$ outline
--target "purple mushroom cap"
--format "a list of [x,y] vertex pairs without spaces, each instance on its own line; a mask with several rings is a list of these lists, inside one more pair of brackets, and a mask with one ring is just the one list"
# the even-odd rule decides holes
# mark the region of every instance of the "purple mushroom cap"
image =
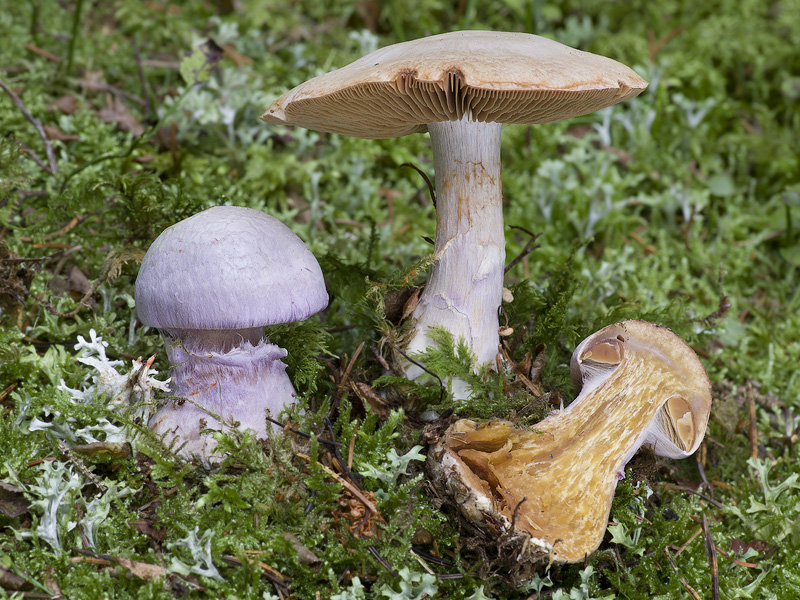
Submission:
[[136,298],[138,318],[143,324],[167,330],[189,330],[196,329],[231,330],[294,322],[306,319],[327,306],[328,298],[319,264],[300,238],[278,220],[258,210],[240,207],[220,206],[203,211],[164,230],[151,246],[142,263],[136,283]]

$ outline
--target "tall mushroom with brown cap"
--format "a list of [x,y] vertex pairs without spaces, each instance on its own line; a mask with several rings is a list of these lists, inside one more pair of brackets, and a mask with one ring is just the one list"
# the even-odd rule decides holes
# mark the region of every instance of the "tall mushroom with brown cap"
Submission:
[[519,542],[516,546],[528,561],[578,562],[597,548],[603,538],[617,481],[624,476],[624,466],[642,445],[650,447],[656,454],[678,458],[688,456],[698,448],[704,435],[711,404],[710,382],[702,365],[690,347],[668,329],[643,321],[626,321],[606,327],[584,340],[572,355],[572,375],[581,393],[567,408],[554,412],[530,429],[517,429],[510,422],[498,421],[483,424],[461,419],[449,427],[429,454],[427,464],[434,483],[453,498],[464,517],[488,531],[497,532]]
[[222,429],[223,425],[213,415],[255,432],[258,438],[267,438],[266,410],[276,417],[283,407],[294,403],[294,389],[281,360],[288,352],[265,339],[264,326],[303,321],[327,306],[328,298],[319,264],[300,238],[278,220],[262,212],[248,208],[224,206],[207,209],[164,230],[151,245],[142,263],[136,282],[136,305],[138,320],[161,331],[171,365],[171,393],[178,398],[161,408],[151,419],[149,425],[170,442],[176,439],[184,456],[196,455],[208,460],[216,444],[211,436],[200,434],[205,429]]
[[[505,254],[502,209],[500,152],[501,123],[546,123],[586,114],[638,95],[648,85],[635,72],[614,60],[573,49],[548,39],[529,34],[463,30],[389,46],[369,54],[343,68],[309,80],[278,98],[261,118],[269,123],[296,125],[316,130],[366,138],[388,138],[430,131],[436,175],[437,217],[434,265],[413,316],[417,321],[417,332],[408,349],[419,352],[434,344],[426,332],[432,325],[443,326],[457,338],[465,338],[481,363],[494,362],[499,340],[498,310],[501,301]],[[414,366],[406,372],[411,379],[422,373]]]

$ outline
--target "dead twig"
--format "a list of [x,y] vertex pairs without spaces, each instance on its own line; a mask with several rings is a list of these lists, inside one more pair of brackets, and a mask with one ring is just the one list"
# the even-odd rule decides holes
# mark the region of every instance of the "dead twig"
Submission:
[[540,388],[524,375],[521,373],[517,373],[517,378],[530,392],[537,399],[542,397],[543,393]]
[[437,575],[425,561],[424,558],[415,553],[413,549],[409,551],[411,554],[424,569],[431,575]]
[[710,565],[712,578],[712,600],[719,600],[720,596],[719,585],[719,581],[718,564],[715,544],[709,528],[707,519],[704,512],[702,515],[702,528],[704,533],[706,554]]
[[0,88],[7,94],[18,109],[22,112],[25,117],[35,128],[40,137],[44,143],[49,163],[49,168],[41,165],[50,175],[55,175],[58,171],[58,167],[52,145],[43,128],[40,120],[33,116],[27,109],[22,101],[6,83],[0,77]]
[[[328,449],[330,457],[338,463],[339,469],[348,479],[359,484],[361,483],[361,476],[357,474],[352,473],[345,460],[341,455],[338,448],[343,446],[343,444],[337,442]],[[329,417],[326,416],[324,420],[325,427],[327,428],[329,436],[335,443],[335,435],[332,422]]]
[[721,503],[708,496],[697,491],[689,487],[668,483],[661,484],[657,484],[658,488],[670,489],[687,492],[695,495],[718,508],[722,509],[726,507]]
[[[312,439],[311,435],[294,429],[286,424],[274,419],[270,417],[265,417],[268,421],[282,428],[285,433],[290,433],[308,439]],[[327,439],[316,437],[317,441],[322,444],[337,447],[344,446],[341,443]]]
[[706,326],[712,326],[726,314],[730,310],[731,306],[729,299],[727,295],[722,295],[719,300],[717,308],[712,312],[705,316],[699,319],[699,322]]
[[401,349],[393,343],[387,340],[387,343],[397,352],[408,361],[424,370],[438,381],[440,388],[440,396],[439,401],[444,402],[445,389],[446,389],[442,380],[439,376],[428,369],[427,367],[411,358]]
[[704,465],[706,454],[706,449],[705,442],[702,442],[699,450],[696,456],[696,464],[703,483],[703,487],[709,491],[709,495],[713,500],[714,496],[713,486],[710,485],[705,473]]
[[540,244],[533,245],[542,234],[535,234],[522,227],[514,225],[509,226],[514,229],[518,229],[529,235],[530,239],[517,257],[516,257],[505,267],[504,274],[507,273],[525,257],[533,251],[541,247]]
[[60,63],[62,58],[38,47],[30,43],[25,43],[24,47],[28,50],[51,61],[56,63]]
[[80,471],[104,494],[108,489],[102,481],[90,470],[88,468],[81,458],[75,455],[72,451],[63,441],[59,440],[58,443],[58,450]]
[[51,260],[54,257],[50,256],[46,256],[42,257],[12,257],[0,259],[4,263],[12,264],[30,262],[39,262]]
[[18,386],[19,382],[15,381],[10,384],[4,389],[0,393],[0,402],[4,401],[10,394]]
[[348,448],[348,456],[346,465],[348,471],[352,470],[353,459],[354,451],[354,447],[356,436],[352,436]]
[[380,564],[395,577],[398,576],[397,572],[392,568],[386,560],[381,557],[377,550],[374,546],[370,545],[367,549]]
[[[328,467],[318,462],[317,464],[328,474],[344,487],[369,510],[372,512],[381,520],[383,519],[377,509],[376,505],[371,501],[354,485],[345,479]],[[297,453],[296,456],[310,463],[311,461],[310,457],[301,453]]]
[[676,550],[675,556],[679,556],[700,534],[702,532],[702,528],[698,528],[690,537],[690,538]]
[[686,30],[686,27],[680,26],[669,31],[660,38],[656,40],[654,31],[652,29],[648,31],[650,60],[651,64],[655,62],[655,57],[664,47],[672,39]]
[[[252,560],[248,562],[252,565],[257,565],[261,568],[262,576],[273,584],[281,598],[285,598],[289,591],[288,587],[289,579],[273,567],[259,560]],[[227,564],[235,566],[242,566],[243,564],[241,560],[233,556],[222,556],[221,560]]]
[[433,563],[437,565],[451,567],[449,566],[453,566],[453,562],[441,558],[428,553],[416,547],[412,547],[411,552],[421,557],[428,562]]
[[[104,211],[104,208],[100,208],[88,214],[81,216],[76,216],[62,228],[54,232],[52,232],[44,236],[45,241],[48,241],[70,232],[72,229]],[[33,238],[25,236],[17,238],[21,241],[29,243],[33,242]],[[67,247],[73,247],[71,244]],[[40,244],[39,247],[43,247]]]
[[347,388],[347,383],[355,363],[363,348],[365,343],[363,340],[357,348],[352,357],[349,361],[345,369],[336,385],[336,390],[334,394],[333,406],[336,406]]
[[433,184],[427,175],[420,168],[415,165],[411,163],[404,163],[399,166],[402,167],[408,167],[414,169],[417,173],[421,175],[425,182],[427,186],[429,191],[429,195],[433,205],[436,209],[436,198],[435,189]]
[[519,510],[522,504],[527,501],[527,497],[523,497],[517,504],[514,509],[512,516],[511,530],[514,531],[515,527],[516,520],[518,516]]
[[50,174],[52,174],[50,169],[38,155],[35,151],[22,141],[17,140],[17,142],[24,152],[24,154],[39,166],[41,169]]
[[669,561],[672,568],[677,576],[678,576],[681,583],[694,600],[702,600],[700,595],[692,587],[682,575],[680,575],[676,564],[672,556],[669,551],[669,549],[665,547],[664,551]]
[[746,385],[746,394],[749,412],[750,425],[749,432],[751,451],[751,457],[755,459],[758,458],[758,450],[757,427],[756,411],[754,393],[752,384],[749,380]]

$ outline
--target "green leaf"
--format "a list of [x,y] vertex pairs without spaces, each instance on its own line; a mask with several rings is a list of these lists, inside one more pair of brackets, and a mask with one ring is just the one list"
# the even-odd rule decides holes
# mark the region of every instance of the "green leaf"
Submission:
[[645,549],[641,547],[630,533],[627,527],[621,523],[614,525],[609,525],[607,529],[612,536],[611,542],[614,543],[619,544],[628,548],[636,554],[641,556],[644,553]]
[[785,260],[796,267],[800,267],[800,246],[793,246],[789,248],[783,248],[779,250],[782,257]]
[[712,195],[720,197],[728,197],[733,195],[736,190],[733,181],[729,175],[723,173],[717,174],[709,178],[708,183],[708,189]]
[[212,39],[208,39],[205,43],[195,47],[186,54],[180,65],[180,73],[187,85],[192,86],[203,83],[209,79],[212,71],[221,60],[225,52]]

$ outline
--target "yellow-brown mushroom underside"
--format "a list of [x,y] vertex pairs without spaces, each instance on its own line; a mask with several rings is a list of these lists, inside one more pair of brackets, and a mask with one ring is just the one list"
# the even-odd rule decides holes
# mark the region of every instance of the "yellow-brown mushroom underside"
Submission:
[[[694,444],[694,429],[685,399],[694,392],[667,358],[645,357],[629,347],[615,374],[580,399],[582,405],[553,413],[530,430],[521,430],[502,420],[482,425],[466,420],[457,421],[445,434],[444,445],[458,460],[464,483],[482,488],[474,491],[491,499],[495,509],[520,530],[553,546],[553,558],[559,562],[578,562],[598,547],[605,531],[618,474],[637,445],[648,424],[655,418],[669,422],[680,444],[688,448]],[[477,477],[464,477],[464,467]]]

